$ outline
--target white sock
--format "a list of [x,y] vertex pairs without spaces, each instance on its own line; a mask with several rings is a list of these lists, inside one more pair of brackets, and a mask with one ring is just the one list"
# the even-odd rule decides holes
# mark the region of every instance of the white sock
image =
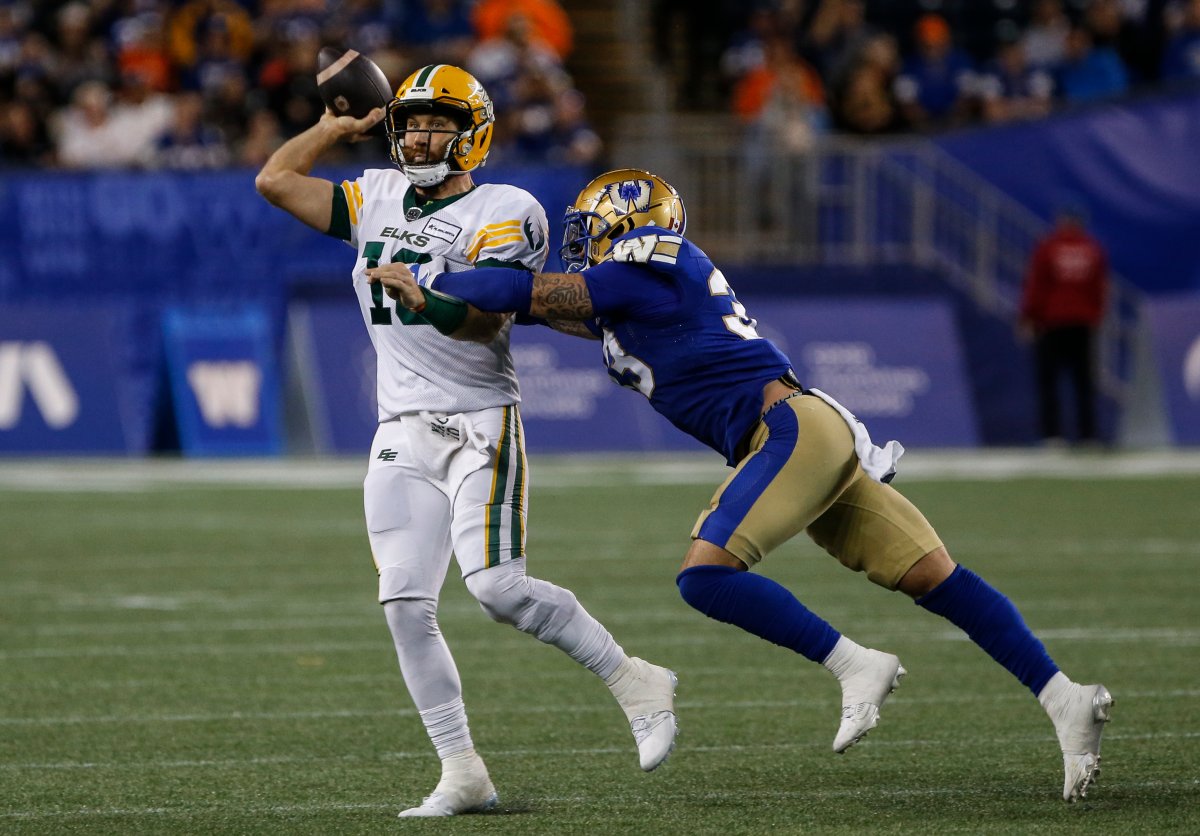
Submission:
[[1053,709],[1055,704],[1075,685],[1061,670],[1050,679],[1039,693],[1037,699],[1047,713],[1054,717]]
[[637,675],[637,668],[629,657],[625,657],[612,672],[609,676],[604,679],[606,684],[614,694],[622,692]]
[[450,703],[419,712],[430,739],[443,762],[450,758],[469,751],[473,755],[473,745],[469,731],[463,699],[459,698]]
[[839,637],[835,646],[821,664],[841,681],[850,670],[856,666],[855,664],[860,654],[867,650],[843,635]]

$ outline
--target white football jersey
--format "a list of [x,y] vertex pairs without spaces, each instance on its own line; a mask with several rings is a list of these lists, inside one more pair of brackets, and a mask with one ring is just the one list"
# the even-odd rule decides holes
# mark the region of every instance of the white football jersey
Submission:
[[489,345],[460,341],[442,335],[429,324],[405,325],[402,320],[414,316],[384,293],[381,286],[368,284],[365,269],[388,262],[408,263],[419,281],[442,272],[460,272],[476,266],[519,266],[540,271],[547,257],[547,220],[541,205],[526,191],[509,185],[483,184],[464,194],[418,204],[412,184],[396,169],[372,169],[340,186],[346,201],[345,218],[339,218],[338,200],[330,233],[346,240],[358,250],[352,280],[366,324],[377,353],[377,396],[380,421],[419,411],[464,412],[519,403],[519,389],[509,349],[510,322]]

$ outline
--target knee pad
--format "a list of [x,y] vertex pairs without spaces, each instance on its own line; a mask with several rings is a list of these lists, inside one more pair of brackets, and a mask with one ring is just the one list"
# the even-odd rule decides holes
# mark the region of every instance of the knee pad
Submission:
[[523,559],[475,572],[465,579],[468,589],[488,616],[497,622],[509,624],[544,641],[552,641],[571,619],[578,605],[572,592],[543,581],[526,577]]

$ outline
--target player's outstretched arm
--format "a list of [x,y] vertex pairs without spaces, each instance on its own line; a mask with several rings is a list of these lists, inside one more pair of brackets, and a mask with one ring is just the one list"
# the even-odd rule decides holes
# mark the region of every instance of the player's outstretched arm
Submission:
[[535,274],[527,270],[497,267],[486,267],[458,273],[443,273],[434,280],[433,286],[438,292],[464,300],[484,311],[503,312],[515,312],[549,320],[580,321],[591,319],[595,314],[584,276],[577,274],[545,273]]
[[596,315],[585,279],[581,274],[544,273],[534,275],[530,309],[532,315],[555,321],[566,321],[579,322],[591,319]]
[[354,142],[383,117],[384,111],[378,107],[361,120],[346,116],[338,117],[327,111],[314,126],[289,140],[271,155],[255,179],[256,190],[269,202],[285,210],[306,224],[323,233],[328,232],[332,218],[333,183],[325,179],[308,176],[313,166],[322,154],[344,138]]

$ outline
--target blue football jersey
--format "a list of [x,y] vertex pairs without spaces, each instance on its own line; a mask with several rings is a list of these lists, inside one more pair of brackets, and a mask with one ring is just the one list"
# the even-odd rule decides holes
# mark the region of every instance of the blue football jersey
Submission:
[[723,454],[731,465],[736,463],[735,448],[761,415],[763,385],[792,371],[790,361],[774,344],[758,335],[755,322],[737,298],[722,273],[700,249],[680,235],[652,227],[642,227],[619,238],[614,245],[612,259],[583,271],[603,338],[603,352],[608,371],[617,383],[640,391],[656,410],[680,429]]

